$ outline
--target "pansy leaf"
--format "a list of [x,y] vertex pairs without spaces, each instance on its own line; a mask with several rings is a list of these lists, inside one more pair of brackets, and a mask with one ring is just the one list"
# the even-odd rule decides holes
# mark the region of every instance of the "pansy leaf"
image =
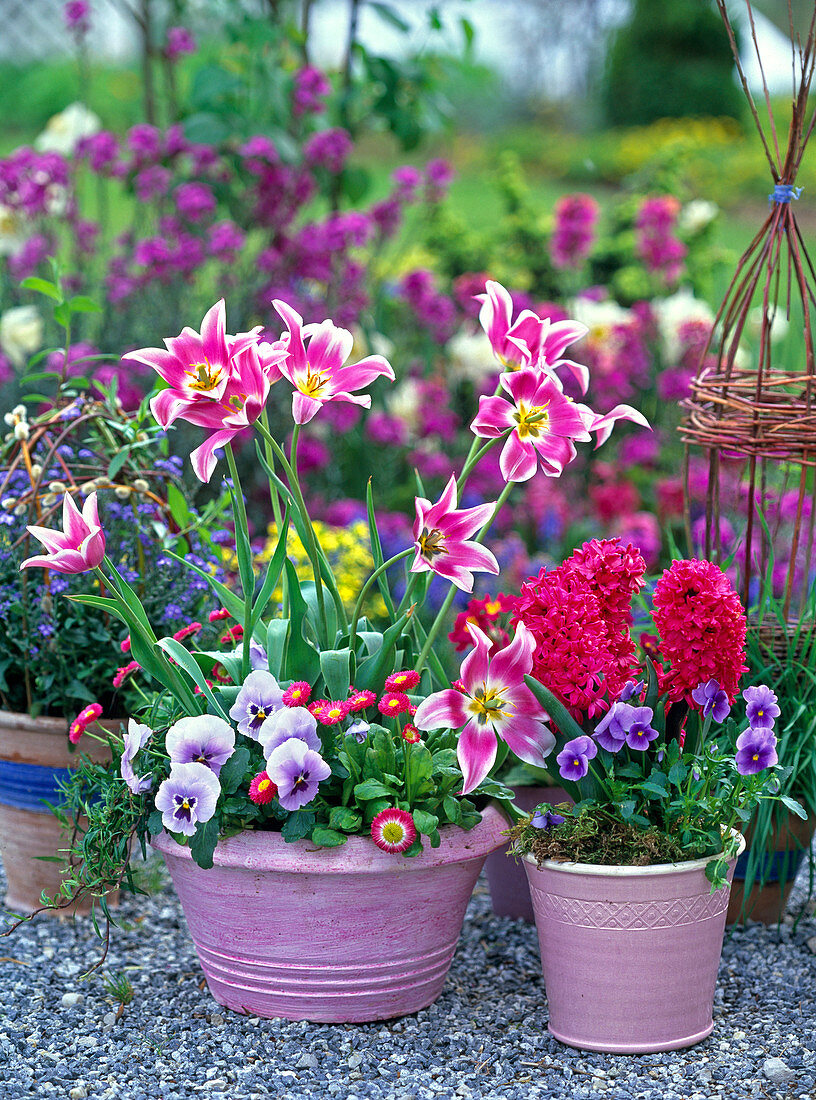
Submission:
[[668,780],[670,784],[679,788],[687,777],[688,773],[688,768],[680,761],[676,761],[670,768],[668,774]]
[[316,816],[314,812],[301,809],[289,814],[281,829],[281,834],[285,842],[291,843],[309,836],[315,824]]
[[361,801],[365,801],[378,798],[393,798],[393,791],[377,779],[370,778],[356,785],[354,789],[354,795],[357,800]]
[[223,793],[228,796],[234,794],[244,779],[250,759],[249,750],[244,746],[237,747],[232,755],[221,768],[219,779]]
[[359,811],[346,806],[336,806],[331,809],[329,817],[329,826],[334,829],[352,833],[358,830],[362,822],[362,816]]
[[197,865],[204,869],[210,869],[213,865],[213,856],[218,841],[219,829],[219,821],[217,817],[212,817],[206,823],[199,822],[190,843],[191,854]]
[[787,796],[781,795],[780,800],[785,807],[791,812],[803,820],[807,819],[807,814],[798,801]]
[[418,832],[429,836],[436,831],[440,819],[435,815],[418,809],[413,811],[412,815],[414,823]]
[[316,826],[311,833],[311,839],[313,843],[322,847],[336,847],[345,844],[348,838],[345,834],[324,826]]
[[150,813],[147,822],[147,827],[151,836],[158,836],[163,830],[163,820],[161,811],[155,810]]

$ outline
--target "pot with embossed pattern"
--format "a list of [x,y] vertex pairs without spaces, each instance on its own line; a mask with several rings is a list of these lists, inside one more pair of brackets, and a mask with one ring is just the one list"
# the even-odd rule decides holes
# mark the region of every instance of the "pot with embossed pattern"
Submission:
[[713,891],[705,872],[711,858],[638,867],[544,861],[539,865],[530,853],[524,859],[537,926],[549,1012],[549,1031],[563,1043],[580,1049],[625,1054],[656,1052],[688,1047],[707,1037],[713,1029],[713,1001],[735,860],[729,860],[728,885]]

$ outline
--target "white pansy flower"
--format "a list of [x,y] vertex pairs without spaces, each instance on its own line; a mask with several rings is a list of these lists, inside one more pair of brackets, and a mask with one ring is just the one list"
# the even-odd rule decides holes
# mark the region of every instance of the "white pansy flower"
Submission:
[[44,332],[42,319],[35,306],[28,305],[13,308],[6,311],[0,317],[0,349],[11,361],[16,368],[22,367],[30,354],[38,350],[42,346]]
[[71,155],[81,139],[99,132],[102,126],[101,119],[82,103],[74,102],[50,119],[45,128],[35,141],[36,150],[43,152],[56,152],[66,156]]

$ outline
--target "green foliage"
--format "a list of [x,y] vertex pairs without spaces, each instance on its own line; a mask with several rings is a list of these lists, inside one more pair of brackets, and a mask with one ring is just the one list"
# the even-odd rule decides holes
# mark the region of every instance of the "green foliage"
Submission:
[[647,124],[659,118],[704,115],[720,115],[739,119],[743,112],[742,95],[733,78],[733,57],[722,21],[711,5],[695,0],[635,0],[629,19],[617,32],[609,52],[603,92],[603,104],[607,122],[614,126]]

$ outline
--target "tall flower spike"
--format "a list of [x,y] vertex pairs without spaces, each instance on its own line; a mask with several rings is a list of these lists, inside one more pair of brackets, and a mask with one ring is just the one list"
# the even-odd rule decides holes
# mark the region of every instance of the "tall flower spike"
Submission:
[[97,495],[94,491],[87,498],[80,513],[69,492],[65,494],[63,500],[63,532],[55,531],[39,526],[28,526],[27,531],[43,544],[48,553],[28,558],[21,563],[20,569],[40,567],[67,574],[76,574],[90,570],[101,564],[105,553],[105,537],[99,521],[97,502]]
[[418,707],[413,723],[422,731],[443,728],[462,729],[457,748],[457,754],[464,778],[463,795],[473,791],[489,773],[497,755],[497,736],[501,737],[517,757],[535,766],[545,767],[547,757],[555,744],[555,738],[546,724],[548,716],[524,682],[524,676],[531,672],[535,642],[524,624],[519,624],[514,640],[505,648],[495,653],[494,643],[477,627],[470,623],[469,630],[476,646],[462,663],[460,673],[461,691],[452,688],[430,695]]
[[478,570],[498,575],[499,566],[495,556],[488,550],[470,539],[491,517],[496,503],[488,503],[464,510],[456,510],[457,491],[455,474],[451,476],[439,500],[434,504],[422,497],[415,498],[416,514],[413,530],[416,554],[410,572],[432,571],[448,580],[463,591],[471,592],[473,588],[473,572]]
[[576,455],[573,440],[590,441],[587,410],[565,396],[551,378],[534,368],[501,374],[501,385],[510,396],[510,401],[500,396],[481,396],[479,410],[471,426],[473,433],[480,437],[497,438],[507,435],[499,460],[501,472],[506,481],[519,482],[529,480],[535,473],[540,462],[546,476],[559,477],[564,468]]
[[[371,408],[371,395],[351,393],[369,385],[379,376],[384,376],[393,382],[395,377],[392,366],[381,356],[369,356],[352,365],[344,365],[353,347],[353,337],[350,332],[334,325],[330,320],[304,326],[302,317],[283,301],[276,299],[272,304],[287,326],[289,334],[282,339],[288,353],[280,366],[280,373],[294,385],[292,412],[295,423],[302,424],[309,422],[327,401],[350,402],[366,408]],[[303,338],[309,340],[308,351]]]

